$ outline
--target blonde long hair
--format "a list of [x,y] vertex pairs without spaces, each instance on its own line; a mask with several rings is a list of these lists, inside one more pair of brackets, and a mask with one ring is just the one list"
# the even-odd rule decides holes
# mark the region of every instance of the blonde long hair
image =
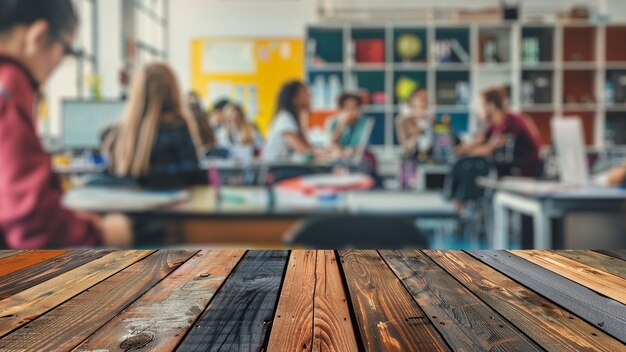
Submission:
[[227,125],[226,125],[229,130],[232,125],[236,128],[242,143],[245,145],[253,145],[255,141],[255,133],[253,125],[246,120],[245,113],[242,107],[238,105],[234,104],[229,104],[225,109],[225,113],[226,117]]
[[201,145],[198,127],[191,113],[186,105],[182,103],[182,97],[178,82],[174,73],[165,63],[153,63],[140,70],[135,74],[129,101],[124,114],[118,126],[119,127],[112,153],[112,170],[115,175],[122,177],[129,176],[137,178],[149,174],[151,154],[158,130],[159,124],[167,118],[171,120],[182,120],[186,125],[197,149]]

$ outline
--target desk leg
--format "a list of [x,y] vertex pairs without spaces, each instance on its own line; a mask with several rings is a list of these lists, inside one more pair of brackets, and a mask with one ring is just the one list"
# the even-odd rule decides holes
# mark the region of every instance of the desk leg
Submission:
[[509,226],[508,224],[507,209],[503,201],[501,192],[496,192],[493,199],[493,213],[494,215],[492,232],[491,237],[492,241],[491,242],[492,249],[505,249],[507,245],[508,239],[507,235]]
[[417,174],[416,172],[417,181],[415,186],[417,191],[422,192],[426,190],[426,174],[423,167],[420,165],[418,166],[417,167]]
[[551,219],[550,214],[540,201],[533,213],[533,243],[534,249],[545,250],[552,248],[552,236]]

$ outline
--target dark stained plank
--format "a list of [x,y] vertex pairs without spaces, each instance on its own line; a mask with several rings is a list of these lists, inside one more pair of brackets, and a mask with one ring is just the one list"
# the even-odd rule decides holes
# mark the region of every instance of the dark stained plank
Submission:
[[528,261],[520,257],[504,251],[469,251],[468,253],[488,265],[513,279],[582,318],[599,329],[617,338],[622,342],[626,342],[626,306],[616,301],[601,295],[587,288],[557,274]]
[[277,302],[283,276],[288,256],[288,251],[249,251],[244,257],[220,289],[206,310],[201,316],[179,347],[178,351],[258,351],[264,346],[267,340]]
[[617,258],[626,261],[626,250],[597,250],[595,251],[615,258]]
[[0,259],[2,259],[24,252],[23,250],[0,250]]
[[381,251],[382,257],[405,285],[415,300],[430,319],[453,350],[478,351],[491,351],[495,349],[499,351],[544,351],[540,347],[468,290],[422,252],[412,250],[410,251]]
[[51,351],[67,351],[74,348],[123,309],[142,295],[196,253],[192,251],[168,251],[158,252],[130,266],[87,290],[70,300],[36,319],[0,340],[0,350]]
[[406,289],[376,251],[340,251],[341,261],[364,346],[366,351],[445,351],[449,350],[445,342]]
[[346,298],[342,280],[334,251],[292,250],[272,328],[268,351],[276,352],[309,351],[336,351],[343,352],[358,351],[358,346]]
[[617,258],[609,256],[590,250],[563,250],[561,251],[555,251],[555,253],[573,260],[586,264],[595,268],[626,279],[626,262]]
[[69,252],[69,250],[31,250],[13,255],[0,260],[0,277],[1,277],[20,270],[63,254]]
[[39,284],[59,275],[72,270],[85,264],[91,261],[102,257],[112,252],[111,251],[95,250],[76,250],[50,259],[4,276],[0,277],[0,300]]
[[426,254],[477,296],[548,351],[619,351],[624,349],[624,345],[602,331],[582,320],[555,304],[516,282],[466,253],[458,251],[425,251]]
[[197,254],[115,317],[75,349],[78,351],[125,351],[131,349],[135,351],[173,351],[206,307],[216,292],[242,257],[245,251],[238,250],[211,251],[207,250]]
[[94,285],[153,253],[155,251],[122,251],[111,253],[103,257],[88,263],[71,271],[55,277],[29,289],[13,295],[0,302],[0,337],[25,324],[66,301]]
[[590,266],[562,256],[549,251],[539,251],[535,250],[521,251],[516,250],[510,252],[533,263],[604,295],[626,305],[626,279],[608,273],[594,268]]

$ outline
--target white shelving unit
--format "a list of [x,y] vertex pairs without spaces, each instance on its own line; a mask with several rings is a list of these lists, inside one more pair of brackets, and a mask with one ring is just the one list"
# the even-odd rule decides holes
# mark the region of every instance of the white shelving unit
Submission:
[[[395,98],[395,78],[397,73],[404,72],[424,73],[431,105],[436,113],[467,114],[467,130],[461,132],[474,133],[480,128],[474,106],[481,90],[489,86],[508,84],[511,89],[511,105],[513,110],[526,113],[531,116],[545,136],[550,136],[546,130],[551,117],[574,116],[582,115],[587,129],[593,129],[593,133],[589,132],[590,145],[600,148],[605,147],[607,114],[620,118],[622,113],[626,125],[626,103],[607,107],[604,90],[608,72],[622,69],[626,75],[626,57],[619,61],[607,61],[607,27],[618,27],[626,33],[626,24],[604,24],[576,23],[539,24],[515,22],[497,23],[452,24],[446,23],[402,24],[325,24],[309,26],[307,38],[319,41],[318,46],[328,44],[323,34],[341,35],[341,60],[336,62],[315,63],[310,60],[310,53],[306,53],[307,76],[310,80],[317,74],[327,75],[336,74],[341,76],[344,90],[356,90],[350,83],[354,72],[366,72],[384,74],[384,84],[385,104],[365,108],[366,114],[374,113],[384,120],[384,140],[381,144],[388,148],[394,147],[394,119],[400,110]],[[469,37],[469,52],[472,62],[440,64],[436,62],[431,48],[441,30],[465,31]],[[467,106],[447,105],[437,105],[437,75],[467,73],[472,94],[471,103]],[[376,31],[385,42],[385,62],[378,64],[360,64],[353,61],[353,36],[364,31]],[[424,49],[428,52],[424,62],[395,62],[395,33],[403,30],[425,32]],[[522,90],[524,75],[532,72],[545,72],[551,80],[551,102],[526,105],[522,100]],[[542,53],[549,59],[531,65],[522,61],[522,37],[533,30],[548,33],[547,37],[552,43],[552,52]],[[492,33],[506,37],[508,60],[498,63],[484,63],[480,61],[480,33]],[[594,102],[589,103],[571,103],[565,101],[571,87],[567,81],[581,81],[573,79],[579,75],[590,75],[592,87],[588,88]],[[564,53],[566,41],[571,42],[571,37],[580,33],[592,40],[592,57],[575,60]]]

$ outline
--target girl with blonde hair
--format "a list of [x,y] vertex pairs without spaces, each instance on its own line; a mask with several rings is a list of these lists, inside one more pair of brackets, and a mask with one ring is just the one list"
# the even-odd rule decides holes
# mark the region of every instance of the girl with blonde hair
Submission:
[[198,171],[198,149],[201,145],[198,127],[191,113],[183,102],[180,88],[174,73],[167,65],[160,63],[153,63],[140,70],[135,77],[126,111],[118,125],[117,132],[113,134],[111,143],[111,172],[117,177],[129,177],[139,180],[149,180],[148,184],[155,181],[162,184],[157,178],[174,178],[177,183],[185,173]]
[[234,146],[245,146],[252,147],[256,150],[258,150],[262,147],[263,141],[258,131],[254,125],[247,121],[244,110],[241,106],[234,104],[229,104],[224,110],[225,119],[224,128],[221,129],[218,134],[218,145],[223,148],[230,148]]

